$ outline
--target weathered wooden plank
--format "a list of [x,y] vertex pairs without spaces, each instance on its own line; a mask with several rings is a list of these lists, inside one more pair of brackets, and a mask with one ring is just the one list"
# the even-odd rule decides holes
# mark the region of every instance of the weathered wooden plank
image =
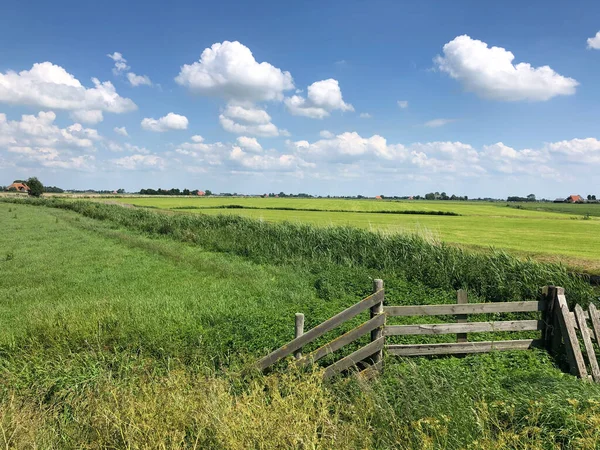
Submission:
[[542,317],[545,323],[545,327],[542,333],[542,338],[545,342],[546,349],[551,350],[552,336],[554,330],[553,323],[554,316],[553,311],[554,304],[555,304],[553,296],[554,294],[554,286],[544,286],[542,289],[542,296],[547,306],[543,312]]
[[422,344],[394,345],[386,345],[387,353],[398,356],[423,356],[434,355],[457,354],[482,353],[494,351],[524,350],[536,347],[543,347],[544,341],[540,339],[526,339],[524,340],[488,341],[480,342],[454,343]]
[[[385,294],[381,302],[376,304],[370,308],[370,313],[371,319],[378,315],[383,315],[384,318],[386,317],[383,314],[383,310]],[[383,327],[379,327],[371,330],[371,342],[375,341],[383,336]],[[384,290],[384,285],[383,280],[379,279],[373,279],[373,293]],[[373,358],[374,363],[377,363],[382,360],[383,356],[380,350]]]
[[[296,313],[295,316],[295,338],[297,338],[303,335],[304,333],[304,314],[300,313]],[[294,352],[294,356],[297,360],[298,359],[302,358],[302,353],[301,349],[299,349]]]
[[259,360],[257,365],[260,370],[264,370],[278,361],[337,327],[347,321],[374,305],[383,301],[384,295],[383,289],[364,299],[322,323],[304,334]]
[[[457,304],[468,304],[468,299],[467,292],[461,289],[457,291]],[[456,319],[456,323],[468,323],[468,314],[457,314]],[[457,333],[457,342],[467,342],[467,333]]]
[[[577,322],[576,317],[574,312],[570,312],[571,317],[574,322],[575,326],[575,329],[578,330],[580,329],[579,323]],[[592,340],[595,340],[595,336],[590,327],[586,324],[588,332],[589,333]],[[583,317],[587,320],[587,319],[591,319],[589,313],[586,311],[582,312],[584,313]]]
[[436,335],[443,334],[488,332],[511,331],[531,331],[542,330],[546,324],[540,320],[521,320],[519,321],[481,322],[459,323],[429,324],[399,325],[387,325],[383,333],[388,336],[395,335]]
[[480,314],[485,313],[498,313],[527,312],[544,311],[546,307],[546,301],[521,301],[519,302],[506,302],[498,303],[494,302],[486,303],[477,303],[449,305],[422,305],[400,306],[384,306],[384,312],[389,316],[409,316],[432,315]]
[[382,337],[377,340],[356,351],[327,367],[324,373],[324,378],[328,378],[349,368],[355,365],[359,362],[383,349],[385,337]]
[[557,316],[566,352],[567,358],[569,362],[571,373],[583,379],[587,379],[587,371],[579,345],[576,333],[574,321],[569,311],[564,293],[564,289],[558,287],[558,294],[555,300],[557,302],[554,309]]
[[382,326],[385,322],[385,314],[380,314],[366,322],[342,335],[307,355],[296,363],[302,367],[303,367],[314,363],[324,357],[353,342],[357,339],[377,328]]
[[576,319],[579,325],[580,332],[583,339],[589,364],[592,372],[592,377],[595,382],[600,382],[600,371],[591,339],[588,327],[587,326],[586,319],[583,313],[583,310],[578,303],[575,307],[574,311]]
[[588,306],[589,312],[590,320],[592,324],[593,332],[595,336],[596,342],[600,343],[600,316],[596,307],[594,304],[590,303],[589,308]]

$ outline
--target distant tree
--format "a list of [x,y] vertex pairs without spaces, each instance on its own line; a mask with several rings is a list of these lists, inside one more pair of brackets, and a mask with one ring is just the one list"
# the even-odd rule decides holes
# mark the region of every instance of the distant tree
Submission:
[[592,200],[592,195],[590,194],[587,195],[587,199],[588,201]]
[[213,195],[212,191],[207,189],[206,191],[205,189],[205,196],[208,196]]
[[590,196],[592,197],[592,200],[596,200],[596,196],[594,195]]
[[30,196],[39,197],[43,194],[44,190],[44,188],[43,184],[39,181],[37,177],[32,177],[27,180],[25,184],[29,187],[29,194]]
[[536,197],[535,194],[531,194],[527,195],[527,201],[536,201]]
[[182,194],[186,196],[190,195],[190,190],[186,188],[184,188],[182,192]]
[[425,195],[425,199],[428,200],[434,200],[436,197],[434,193],[428,193]]
[[63,193],[64,191],[64,190],[55,186],[45,186],[44,188],[44,192],[47,193]]
[[119,194],[124,194],[125,192],[126,191],[122,188],[118,189],[116,192]]

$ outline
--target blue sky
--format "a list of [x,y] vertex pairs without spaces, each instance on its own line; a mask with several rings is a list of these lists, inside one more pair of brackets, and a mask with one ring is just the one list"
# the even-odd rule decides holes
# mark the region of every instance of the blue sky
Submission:
[[315,194],[407,195],[439,190],[473,197],[535,194],[547,197],[600,192],[597,170],[600,166],[600,34],[600,4],[596,2],[391,2],[223,2],[211,4],[180,1],[175,5],[153,2],[107,2],[94,6],[80,2],[14,2],[4,5],[0,20],[0,184],[9,184],[13,179],[37,175],[45,183],[68,188],[125,189],[185,187],[225,192],[309,192]]

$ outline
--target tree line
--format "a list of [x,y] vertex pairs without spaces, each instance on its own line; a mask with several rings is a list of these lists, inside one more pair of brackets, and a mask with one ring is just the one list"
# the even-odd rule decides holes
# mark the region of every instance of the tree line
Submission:
[[185,196],[194,195],[198,195],[198,192],[203,192],[203,195],[208,196],[213,195],[212,191],[207,189],[208,190],[202,191],[197,189],[193,190],[185,189],[181,190],[177,188],[167,189],[169,190],[159,188],[155,190],[156,189],[147,188],[149,189],[141,189],[139,192],[140,195],[167,195],[174,196],[181,195]]

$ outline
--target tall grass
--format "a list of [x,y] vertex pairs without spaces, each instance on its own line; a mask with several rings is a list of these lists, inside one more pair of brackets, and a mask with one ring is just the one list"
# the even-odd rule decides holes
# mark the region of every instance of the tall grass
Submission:
[[73,210],[87,217],[109,221],[120,226],[154,235],[167,235],[179,240],[196,243],[206,250],[237,254],[260,263],[296,263],[321,267],[326,263],[351,267],[362,267],[393,273],[412,281],[417,281],[433,288],[452,289],[466,289],[481,298],[490,301],[507,301],[537,298],[540,294],[540,288],[545,285],[559,285],[565,288],[569,302],[587,304],[594,294],[586,279],[569,273],[565,266],[518,259],[504,252],[490,249],[488,253],[475,253],[441,243],[429,242],[417,235],[405,234],[385,234],[348,227],[323,228],[300,224],[285,223],[275,224],[229,215],[210,216],[206,215],[165,214],[138,208],[131,208],[84,201],[68,201],[57,199],[1,199],[5,201]]

